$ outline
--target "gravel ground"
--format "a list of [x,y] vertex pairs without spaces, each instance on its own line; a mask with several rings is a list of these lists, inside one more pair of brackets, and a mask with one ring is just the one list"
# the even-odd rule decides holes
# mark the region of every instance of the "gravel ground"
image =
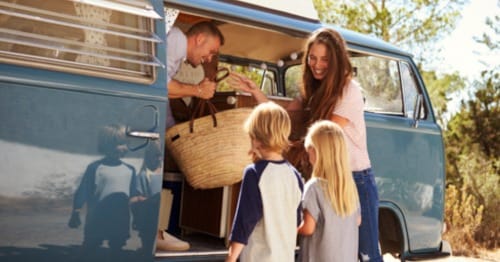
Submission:
[[[496,250],[498,251],[494,251],[486,252],[481,256],[485,258],[478,258],[459,256],[452,256],[445,258],[430,260],[420,260],[418,261],[439,262],[500,262],[500,250]],[[400,260],[393,257],[389,254],[387,254],[383,256],[385,262],[391,262],[400,261]]]

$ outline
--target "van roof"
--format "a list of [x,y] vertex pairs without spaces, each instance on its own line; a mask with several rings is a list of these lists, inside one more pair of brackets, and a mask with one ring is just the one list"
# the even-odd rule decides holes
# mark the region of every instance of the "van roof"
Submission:
[[253,5],[286,13],[305,18],[316,21],[319,21],[318,13],[313,4],[312,0],[294,0],[292,4],[290,1],[284,0],[236,0],[249,5]]
[[[302,38],[306,37],[313,31],[324,26],[330,27],[340,32],[348,44],[352,47],[367,51],[378,50],[404,56],[411,56],[411,54],[395,46],[375,37],[363,34],[334,25],[321,23],[317,18],[315,19],[301,15],[300,11],[287,8],[277,9],[286,4],[292,5],[289,1],[273,0],[245,0],[229,1],[207,0],[164,0],[167,7],[198,15],[204,15],[222,21],[229,21],[241,24],[251,24],[252,26],[274,30],[283,32],[291,36]],[[305,2],[309,2],[312,7],[312,0],[310,1],[302,1],[306,7]],[[225,46],[225,50],[233,47]],[[276,2],[276,4],[269,4],[272,2]]]

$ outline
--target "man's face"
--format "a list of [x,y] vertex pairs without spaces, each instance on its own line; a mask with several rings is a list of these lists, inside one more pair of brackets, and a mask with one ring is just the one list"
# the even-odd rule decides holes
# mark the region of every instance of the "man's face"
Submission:
[[220,45],[220,40],[216,37],[206,34],[202,33],[195,36],[195,44],[194,49],[192,53],[194,55],[188,59],[189,63],[195,67],[203,63],[210,62],[213,56],[218,54]]

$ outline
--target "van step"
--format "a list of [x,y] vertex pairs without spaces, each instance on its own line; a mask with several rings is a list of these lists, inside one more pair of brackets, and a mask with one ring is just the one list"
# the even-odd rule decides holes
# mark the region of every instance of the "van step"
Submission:
[[219,261],[217,260],[223,261],[226,257],[229,251],[225,250],[216,250],[212,251],[197,251],[175,252],[171,252],[157,251],[155,254],[155,261],[162,261],[162,259],[168,259],[168,261],[208,261],[206,260],[213,261]]

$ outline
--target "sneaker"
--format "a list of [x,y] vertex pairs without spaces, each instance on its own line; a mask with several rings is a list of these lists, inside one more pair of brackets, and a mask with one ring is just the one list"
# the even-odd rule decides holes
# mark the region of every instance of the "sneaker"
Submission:
[[184,251],[189,249],[191,245],[187,242],[179,239],[162,230],[158,230],[156,249],[158,251]]

